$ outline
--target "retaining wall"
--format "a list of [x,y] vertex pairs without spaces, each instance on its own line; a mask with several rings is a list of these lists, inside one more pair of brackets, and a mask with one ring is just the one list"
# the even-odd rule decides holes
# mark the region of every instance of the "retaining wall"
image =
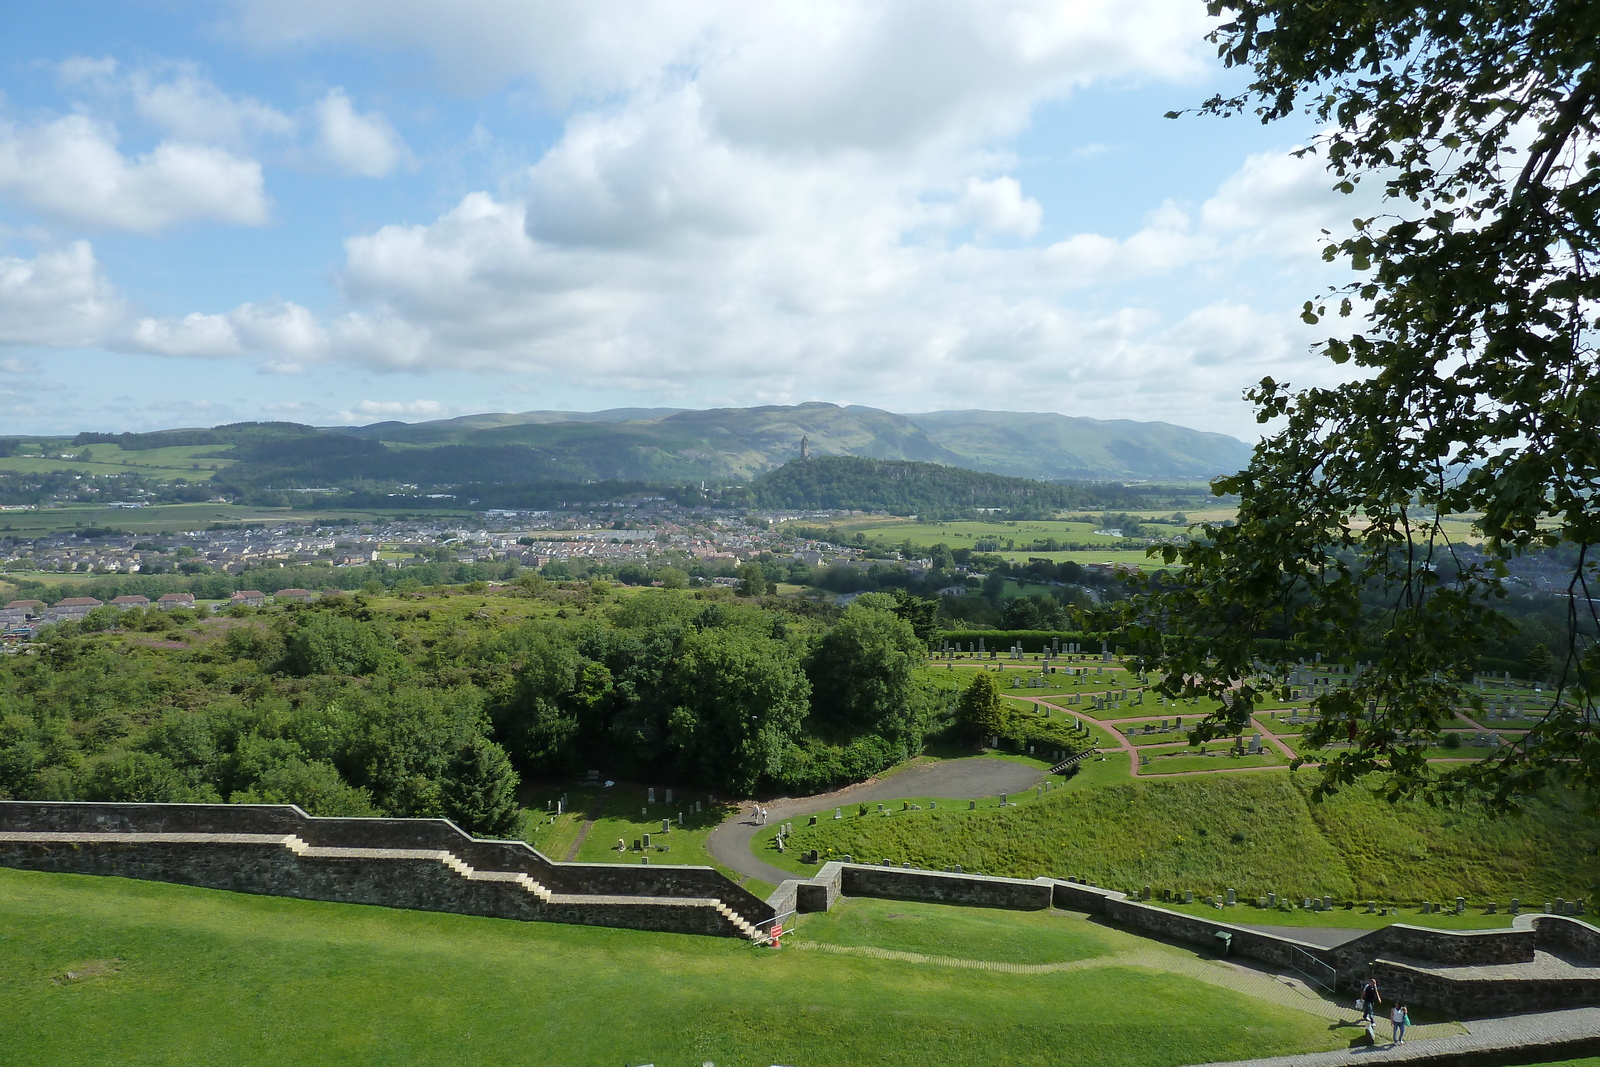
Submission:
[[1542,915],[1521,917],[1512,930],[1456,932],[1393,923],[1333,949],[1203,916],[1174,911],[1127,897],[1123,892],[1051,879],[1023,880],[830,862],[811,880],[784,883],[783,899],[801,911],[827,911],[839,894],[1031,910],[1052,906],[1101,916],[1149,936],[1191,944],[1285,968],[1307,968],[1306,956],[1334,968],[1336,985],[1354,991],[1369,974],[1380,974],[1413,1003],[1470,1016],[1600,1003],[1600,969],[1594,979],[1450,978],[1411,965],[1407,960],[1448,967],[1515,964],[1533,961],[1535,948],[1600,961],[1600,931],[1572,919]]
[[[10,844],[0,847],[0,864],[34,869],[122,875],[249,892],[439,910],[662,929],[708,932],[707,923],[687,916],[709,900],[720,901],[752,925],[773,918],[772,907],[710,867],[555,863],[523,842],[476,840],[445,819],[316,818],[291,805],[112,804],[4,801],[0,803],[0,833],[132,833],[294,836],[317,848],[447,851],[477,870],[525,874],[555,894],[636,899],[630,906],[614,900],[542,905],[541,915],[524,917],[527,905],[502,884],[468,881],[435,860],[413,861],[385,857],[328,859],[298,856],[279,843],[104,844],[64,846]],[[413,886],[411,866],[420,863],[430,877]],[[673,906],[674,899],[698,902],[691,908]],[[501,903],[484,903],[497,894],[507,899]],[[638,921],[616,921],[632,914]]]

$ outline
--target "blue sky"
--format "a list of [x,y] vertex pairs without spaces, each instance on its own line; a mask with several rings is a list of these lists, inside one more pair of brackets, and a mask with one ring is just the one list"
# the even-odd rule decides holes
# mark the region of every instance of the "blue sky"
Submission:
[[697,407],[824,400],[906,411],[974,407],[1169,421],[1250,437],[1255,429],[1240,392],[1265,374],[1306,385],[1332,380],[1297,312],[1336,277],[1317,258],[1319,235],[1353,216],[1315,160],[1289,156],[1311,126],[1161,115],[1241,82],[1214,59],[1202,2],[1186,0],[896,0],[798,5],[276,0],[30,4],[0,0],[0,433],[141,429],[271,418],[327,424],[532,408]]

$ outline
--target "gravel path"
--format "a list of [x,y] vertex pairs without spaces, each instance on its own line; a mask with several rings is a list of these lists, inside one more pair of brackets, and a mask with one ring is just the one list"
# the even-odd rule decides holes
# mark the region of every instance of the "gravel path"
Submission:
[[[1045,774],[1044,770],[1003,759],[975,757],[916,765],[886,778],[869,780],[831,793],[808,797],[775,799],[766,803],[770,822],[775,823],[852,804],[928,796],[955,799],[976,799],[1006,793],[1019,793],[1036,786]],[[722,822],[707,838],[707,848],[718,862],[746,876],[777,884],[796,875],[755,858],[750,848],[759,827],[750,813],[752,802],[743,803],[739,813]]]

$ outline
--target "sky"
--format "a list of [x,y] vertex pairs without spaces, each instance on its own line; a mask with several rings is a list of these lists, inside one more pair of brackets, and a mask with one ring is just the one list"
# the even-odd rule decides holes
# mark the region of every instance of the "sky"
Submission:
[[1245,83],[1217,61],[1202,0],[811,0],[807,3],[437,0],[133,0],[45,4],[0,0],[0,434],[118,431],[271,419],[330,425],[499,411],[655,406],[695,408],[828,401],[904,412],[980,408],[1171,422],[1251,439],[1258,431],[1242,392],[1265,376],[1307,387],[1337,380],[1299,316],[1302,303],[1346,279],[1320,259],[1321,244],[1358,214],[1315,159],[1291,154],[1317,134],[1310,122],[1163,116]]

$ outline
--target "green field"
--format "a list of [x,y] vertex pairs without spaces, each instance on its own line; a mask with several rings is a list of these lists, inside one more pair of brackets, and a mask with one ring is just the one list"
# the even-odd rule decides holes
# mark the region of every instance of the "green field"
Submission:
[[[1062,1063],[1063,1033],[1070,1029],[1073,1064],[1156,1067],[1343,1048],[1353,1033],[1329,1027],[1325,1018],[1235,990],[1249,984],[1189,951],[1150,942],[1067,913],[1024,914],[844,900],[835,913],[804,918],[790,947],[774,951],[731,939],[520,922],[243,895],[157,883],[0,870],[0,995],[8,1010],[0,1036],[0,1062],[42,1067],[245,1064],[258,1065],[697,1065],[1041,1065]],[[1030,973],[955,966],[962,960],[1066,960],[1073,969]],[[861,941],[881,937],[888,946],[938,949],[941,961],[875,958]]]
[[225,455],[231,446],[207,445],[173,446],[155,449],[127,451],[114,444],[95,445],[50,447],[48,455],[17,455],[0,458],[0,470],[22,473],[47,473],[63,471],[81,471],[97,475],[118,474],[133,474],[158,480],[184,479],[191,482],[210,480],[214,473],[238,461]]
[[[204,528],[215,523],[313,524],[340,519],[380,522],[394,521],[396,514],[382,511],[347,510],[309,511],[286,508],[257,507],[212,503],[157,505],[132,509],[107,508],[75,505],[0,512],[0,531],[17,536],[36,537],[86,526],[108,527],[135,533],[173,533]],[[447,517],[471,514],[463,511],[430,511],[428,516]]]

